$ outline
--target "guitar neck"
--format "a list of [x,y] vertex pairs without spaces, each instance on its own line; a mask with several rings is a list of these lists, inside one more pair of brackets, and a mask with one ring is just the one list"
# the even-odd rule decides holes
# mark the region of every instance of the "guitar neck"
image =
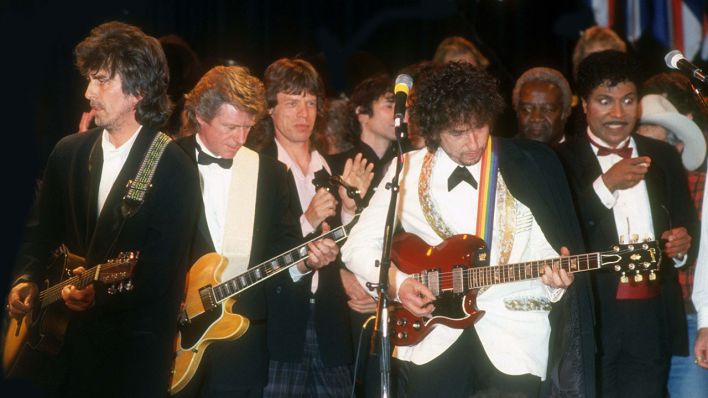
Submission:
[[71,285],[81,288],[85,287],[95,279],[101,265],[97,265],[84,272],[80,275],[76,275],[61,282],[51,286],[40,292],[40,298],[41,308],[44,308],[52,304],[61,298],[61,292],[64,287]]
[[217,302],[221,302],[244,291],[266,279],[286,270],[309,257],[308,244],[318,240],[328,238],[338,243],[346,240],[351,229],[356,222],[358,215],[355,219],[346,225],[338,227],[307,242],[260,264],[235,277],[221,283],[213,287],[213,294]]
[[603,253],[599,252],[585,254],[519,263],[484,267],[473,268],[465,270],[467,280],[471,289],[505,283],[538,278],[542,276],[544,267],[548,266],[552,268],[563,269],[568,273],[572,273],[588,271],[599,269],[606,265],[603,261],[602,256],[612,252]]

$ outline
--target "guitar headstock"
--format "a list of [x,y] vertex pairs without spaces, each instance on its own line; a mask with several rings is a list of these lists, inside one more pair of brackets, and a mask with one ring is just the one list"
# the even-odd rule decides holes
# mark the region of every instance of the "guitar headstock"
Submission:
[[662,253],[658,241],[646,241],[634,243],[613,245],[610,251],[601,253],[601,263],[603,268],[609,268],[621,274],[621,282],[625,283],[628,282],[630,277],[636,282],[641,282],[644,278],[644,274],[648,274],[649,280],[656,280],[656,271],[660,270],[661,257]]
[[101,265],[96,279],[109,286],[107,290],[108,294],[112,294],[119,292],[132,290],[133,286],[131,279],[133,276],[135,266],[138,260],[139,252],[122,252],[115,258],[109,260],[104,264]]

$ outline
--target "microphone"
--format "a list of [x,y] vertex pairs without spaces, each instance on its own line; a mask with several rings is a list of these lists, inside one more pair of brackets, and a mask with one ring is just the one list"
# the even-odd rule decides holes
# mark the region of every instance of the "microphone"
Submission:
[[406,110],[406,103],[408,94],[413,84],[413,79],[408,74],[399,74],[395,81],[394,92],[395,96],[394,113],[394,127],[401,127]]
[[700,81],[706,84],[706,77],[705,73],[698,67],[687,60],[681,52],[677,50],[673,50],[666,54],[665,59],[666,65],[671,68],[679,70]]

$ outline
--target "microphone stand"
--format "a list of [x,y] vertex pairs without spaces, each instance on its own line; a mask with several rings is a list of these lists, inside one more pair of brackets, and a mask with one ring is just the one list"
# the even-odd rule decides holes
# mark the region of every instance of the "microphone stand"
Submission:
[[381,390],[381,398],[391,397],[390,375],[391,371],[391,350],[389,320],[389,301],[387,293],[390,285],[389,276],[391,248],[395,226],[396,207],[399,190],[399,175],[402,169],[402,139],[407,133],[407,125],[401,118],[395,118],[395,130],[397,150],[396,163],[396,171],[390,183],[386,183],[386,189],[391,189],[391,196],[385,226],[382,256],[376,265],[380,267],[379,282],[375,284],[371,283],[366,284],[369,289],[378,291],[377,309],[374,327],[374,332],[380,336],[379,355]]

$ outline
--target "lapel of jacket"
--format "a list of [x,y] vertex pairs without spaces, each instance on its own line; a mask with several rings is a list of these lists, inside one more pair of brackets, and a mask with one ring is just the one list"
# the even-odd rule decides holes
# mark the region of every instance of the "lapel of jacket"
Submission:
[[85,231],[84,241],[89,244],[96,225],[98,214],[97,204],[98,198],[98,193],[102,171],[103,160],[102,143],[102,132],[100,132],[90,149],[88,164],[89,182],[88,186],[84,186],[88,199],[86,203],[87,224]]
[[[205,209],[203,199],[201,205],[201,213],[197,223],[197,228],[198,232],[197,237],[200,241],[196,243],[199,251],[203,250],[207,252],[212,252],[215,250],[213,242],[206,219]],[[198,167],[196,151],[196,133],[178,141],[180,146],[184,149],[189,157],[192,161],[195,167]],[[202,184],[200,175],[200,185]]]
[[134,178],[137,172],[146,152],[152,141],[156,133],[156,131],[143,126],[136,139],[130,151],[127,159],[116,179],[108,195],[96,222],[89,248],[90,257],[96,259],[96,261],[102,261],[117,253],[112,253],[113,249],[113,242],[117,239],[123,220],[120,209],[128,181]]

